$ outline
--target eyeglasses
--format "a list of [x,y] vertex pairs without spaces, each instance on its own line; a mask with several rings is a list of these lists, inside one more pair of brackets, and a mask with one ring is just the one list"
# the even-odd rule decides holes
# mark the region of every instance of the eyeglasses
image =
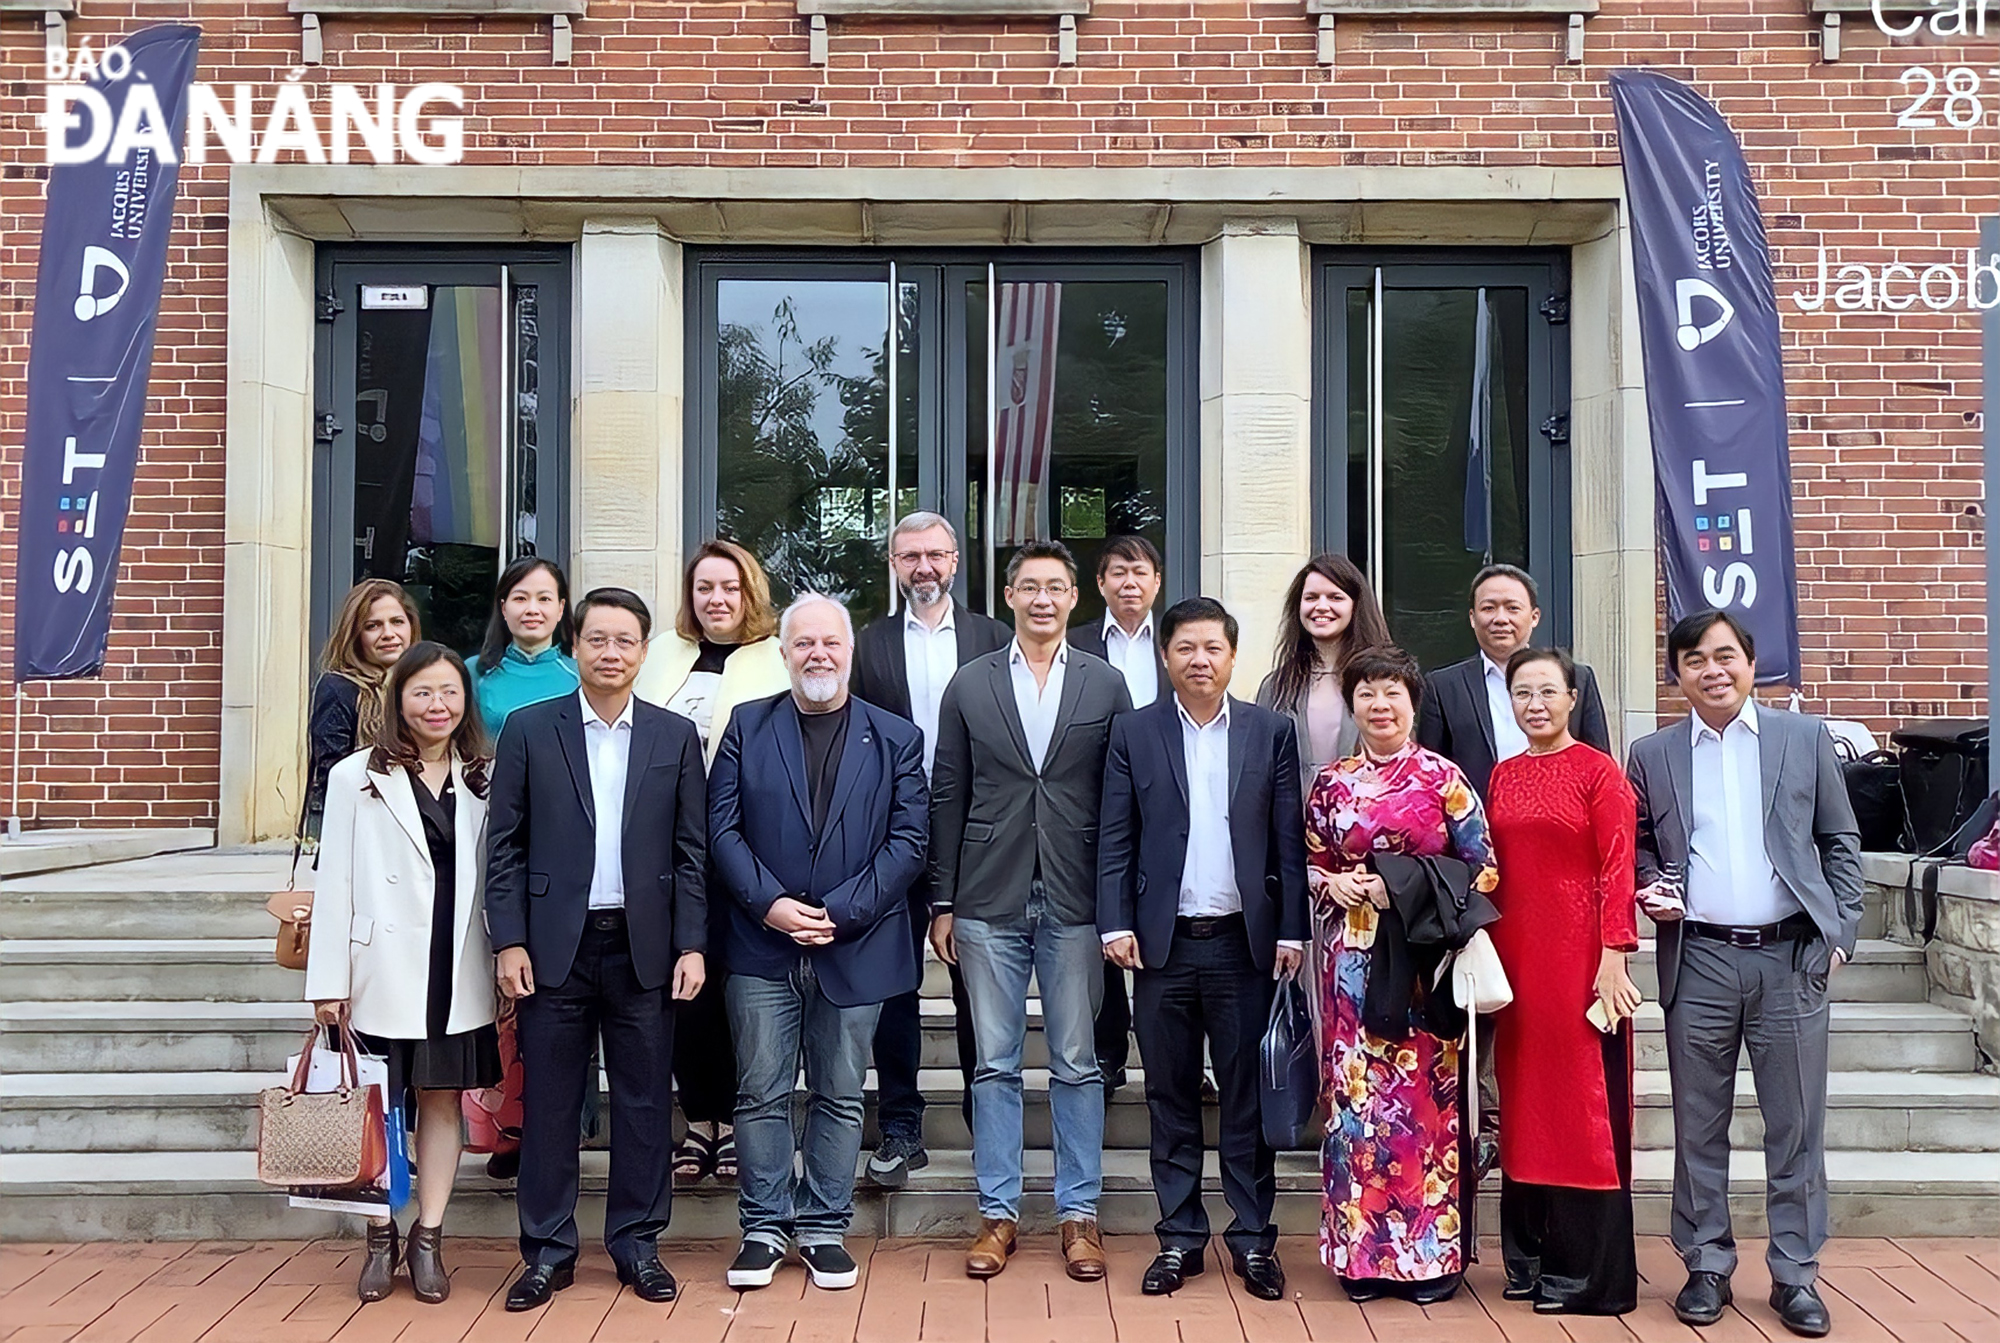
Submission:
[[1511,698],[1516,704],[1552,703],[1575,693],[1564,687],[1545,687],[1536,689],[1520,688],[1511,691]]
[[899,551],[892,554],[892,559],[898,563],[914,566],[920,562],[927,562],[934,567],[940,567],[955,558],[958,552],[954,550],[931,550],[929,551]]
[[1059,600],[1074,591],[1073,586],[1066,582],[1055,582],[1044,584],[1031,581],[1013,585],[1011,590],[1025,597],[1031,601],[1043,595]]
[[611,636],[600,634],[594,634],[584,637],[581,641],[586,647],[595,652],[600,652],[615,645],[621,652],[631,652],[640,646],[641,640],[628,636]]

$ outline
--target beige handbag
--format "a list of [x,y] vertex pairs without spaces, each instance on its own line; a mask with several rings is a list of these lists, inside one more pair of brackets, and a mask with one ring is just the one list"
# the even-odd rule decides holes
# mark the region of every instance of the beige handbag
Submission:
[[337,1025],[340,1042],[341,1084],[334,1092],[308,1093],[305,1089],[320,1030],[316,1024],[309,1032],[290,1083],[260,1092],[257,1149],[258,1178],[262,1183],[286,1188],[335,1189],[371,1185],[379,1181],[387,1166],[387,1140],[383,1100],[379,1087],[358,1083],[358,1060],[346,1011],[343,1007]]

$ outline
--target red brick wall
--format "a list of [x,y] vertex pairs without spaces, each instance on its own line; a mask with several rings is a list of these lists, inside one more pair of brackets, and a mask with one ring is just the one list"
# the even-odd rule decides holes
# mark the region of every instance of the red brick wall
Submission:
[[[315,102],[327,82],[457,82],[470,96],[467,162],[781,166],[1610,165],[1617,161],[1604,75],[1618,65],[1648,64],[1700,86],[1736,125],[1761,182],[1785,300],[1805,653],[1814,706],[1870,720],[1983,712],[1978,325],[1972,313],[1801,314],[1788,298],[1822,240],[1844,260],[1930,264],[1974,244],[1977,218],[2000,211],[2000,133],[1896,128],[1904,66],[1994,65],[2000,43],[1890,48],[1863,15],[1848,17],[1845,59],[1821,65],[1807,0],[1604,0],[1579,68],[1563,64],[1559,19],[1339,21],[1338,65],[1322,71],[1303,0],[1101,0],[1079,27],[1079,65],[1056,68],[1054,20],[833,22],[830,67],[807,65],[805,27],[787,0],[702,4],[593,2],[568,69],[550,66],[547,20],[327,20]],[[31,687],[26,701],[22,811],[38,823],[200,823],[215,817],[220,671],[226,164],[184,169],[146,433],[106,679]],[[42,43],[38,17],[0,18],[0,512],[13,519],[42,179],[39,143]],[[191,17],[206,28],[203,79],[260,84],[259,109],[297,59],[299,26],[280,0],[195,1]],[[98,49],[144,23],[188,18],[188,3],[94,0],[69,33]],[[0,799],[14,724],[12,703],[0,708]],[[2000,103],[2000,76],[1986,76],[1989,107]],[[10,533],[0,576],[12,594]]]

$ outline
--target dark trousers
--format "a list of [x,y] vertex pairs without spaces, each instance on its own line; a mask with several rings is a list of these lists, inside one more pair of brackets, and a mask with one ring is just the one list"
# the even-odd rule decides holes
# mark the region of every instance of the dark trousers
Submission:
[[726,977],[718,961],[710,960],[711,972],[694,1000],[671,1004],[676,1020],[673,1045],[673,1075],[682,1114],[689,1123],[733,1124],[737,1097],[737,1065],[725,994]]
[[1269,1012],[1275,981],[1252,962],[1241,916],[1225,922],[1212,937],[1193,937],[1179,924],[1164,967],[1135,971],[1133,1001],[1151,1125],[1151,1175],[1162,1215],[1155,1229],[1163,1249],[1198,1249],[1208,1241],[1210,1228],[1202,1197],[1203,1134],[1201,1093],[1204,1039],[1209,1045],[1220,1101],[1219,1153],[1224,1196],[1234,1215],[1224,1239],[1234,1253],[1273,1251],[1278,1233],[1272,1221],[1275,1194],[1274,1151],[1263,1139],[1258,1074],[1259,1045]]
[[578,1134],[587,1067],[600,1034],[610,1085],[611,1144],[604,1241],[614,1261],[627,1265],[649,1259],[670,1218],[673,1017],[666,988],[644,989],[636,979],[622,914],[591,914],[569,975],[561,985],[542,985],[518,1003],[518,1034],[525,1076],[521,1157],[517,1196],[521,1255],[528,1264],[567,1265],[579,1257],[579,1236],[575,1215],[579,1178]]
[[[922,1144],[925,1102],[918,1082],[922,1041],[921,988],[884,1001],[873,1037],[873,1054],[878,1080],[878,1128],[881,1138],[898,1137]],[[956,1047],[962,1081],[961,1110],[970,1131],[971,1089],[976,1053],[970,1010],[962,975],[957,965],[948,965],[955,1018]],[[917,937],[918,965],[922,966],[927,927]]]
[[1538,1297],[1561,1302],[1568,1312],[1585,1314],[1623,1314],[1636,1309],[1638,1276],[1630,1189],[1594,1190],[1526,1184],[1502,1175],[1500,1209],[1502,1252],[1509,1287],[1538,1285]]
[[1104,997],[1095,1024],[1095,1049],[1107,1089],[1124,1078],[1129,1056],[1132,1014],[1124,969],[1106,960],[1105,965]]

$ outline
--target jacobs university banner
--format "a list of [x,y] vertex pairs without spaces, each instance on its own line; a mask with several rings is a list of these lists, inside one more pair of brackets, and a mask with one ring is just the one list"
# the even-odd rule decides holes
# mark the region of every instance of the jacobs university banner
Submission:
[[[59,163],[50,169],[32,327],[22,494],[16,542],[15,681],[93,676],[103,668],[122,536],[129,507],[144,412],[179,166],[139,143],[113,163],[101,152],[85,163]],[[196,26],[151,27],[120,44],[131,60],[121,79],[100,75],[87,86],[108,105],[109,115],[81,116],[69,139],[74,148],[91,126],[123,127],[131,100],[141,124],[157,109],[164,142],[180,146],[200,35]]]
[[1795,567],[1786,411],[1775,288],[1766,236],[1753,186],[1737,140],[1715,108],[1687,86],[1652,72],[1627,70],[1610,75],[1632,222],[1642,349],[1657,486],[1656,509],[1670,618],[1713,606],[1742,619],[1756,639],[1759,682],[1800,684]]

